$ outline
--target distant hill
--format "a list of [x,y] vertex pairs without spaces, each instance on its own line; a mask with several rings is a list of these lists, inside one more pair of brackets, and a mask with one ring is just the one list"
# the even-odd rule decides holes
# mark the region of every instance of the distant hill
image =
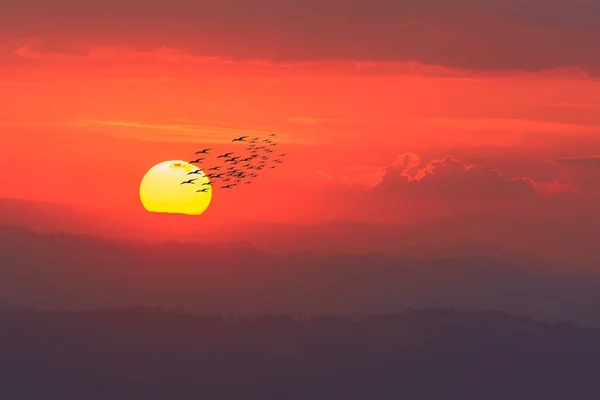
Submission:
[[323,313],[361,315],[380,312],[399,312],[409,307],[451,307],[462,310],[492,309],[530,314],[542,319],[575,321],[587,325],[600,326],[600,279],[598,274],[557,276],[546,274],[543,270],[516,265],[490,257],[430,258],[407,258],[395,255],[373,254],[341,254],[323,255],[307,252],[283,254],[270,254],[245,243],[228,244],[168,243],[131,243],[88,236],[63,234],[40,234],[21,228],[2,227],[0,231],[0,309],[27,306],[56,309],[119,307],[134,305],[158,305],[166,307],[184,307],[197,312],[233,315],[254,315],[262,313],[285,313],[309,315]]
[[120,399],[210,398],[217,399],[379,399],[396,398],[427,399],[541,399],[592,398],[600,372],[600,331],[563,324],[549,324],[496,312],[460,313],[450,310],[423,309],[396,315],[374,315],[357,320],[339,316],[316,316],[309,319],[299,319],[284,315],[266,315],[250,319],[234,319],[217,316],[198,316],[179,311],[164,311],[152,307],[114,310],[51,313],[32,310],[0,314],[0,394],[3,398]]
[[512,263],[519,262],[515,256],[528,258],[527,264],[534,258],[578,268],[598,269],[600,254],[597,250],[597,228],[600,221],[587,219],[585,211],[550,220],[533,215],[527,216],[476,214],[403,225],[392,225],[358,222],[330,222],[313,225],[297,225],[282,223],[271,223],[219,221],[204,215],[199,219],[182,216],[146,213],[142,209],[136,212],[105,209],[86,209],[76,206],[8,199],[0,199],[0,226],[23,226],[41,233],[65,232],[139,241],[186,241],[209,244],[214,243],[247,242],[265,251],[283,253],[306,251],[324,254],[341,253],[394,253],[420,258],[431,255],[452,258],[482,256],[500,258]]

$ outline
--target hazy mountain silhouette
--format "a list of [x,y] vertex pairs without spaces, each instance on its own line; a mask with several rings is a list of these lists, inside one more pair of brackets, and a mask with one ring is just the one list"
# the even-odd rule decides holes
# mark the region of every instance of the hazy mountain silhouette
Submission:
[[186,308],[200,313],[220,313],[230,315],[253,315],[265,313],[318,314],[322,313],[361,315],[382,312],[399,312],[409,307],[453,307],[460,310],[492,309],[530,314],[542,319],[574,321],[588,325],[600,325],[600,280],[597,274],[564,274],[559,277],[544,272],[542,264],[529,269],[491,258],[472,258],[408,259],[392,255],[372,254],[354,255],[350,254],[322,255],[306,252],[283,254],[268,254],[244,243],[228,245],[206,245],[191,243],[136,244],[87,236],[62,234],[39,234],[23,228],[2,227],[0,231],[0,308],[30,306],[40,308],[62,309],[151,305]]
[[132,240],[158,241],[173,240],[209,243],[224,243],[246,241],[263,250],[282,253],[301,251],[308,251],[327,254],[338,253],[352,253],[357,254],[377,252],[414,255],[415,249],[426,248],[430,259],[432,253],[454,258],[457,247],[462,247],[463,256],[497,256],[498,250],[512,257],[506,260],[514,264],[516,254],[568,264],[572,267],[597,268],[600,263],[600,254],[597,250],[597,228],[599,221],[586,217],[584,210],[576,214],[551,219],[534,215],[475,214],[402,225],[390,225],[360,222],[331,222],[313,225],[297,225],[281,223],[236,223],[221,221],[217,223],[203,216],[202,225],[196,219],[183,216],[127,212],[127,218],[122,218],[120,213],[108,210],[94,210],[65,205],[8,199],[0,199],[0,225],[23,226],[45,234],[58,231]]
[[544,399],[587,398],[600,376],[600,331],[563,324],[543,324],[526,317],[516,317],[497,312],[459,313],[449,310],[410,311],[399,315],[378,315],[356,320],[345,317],[324,316],[301,319],[283,315],[266,315],[251,319],[230,319],[217,316],[197,316],[180,311],[166,311],[150,308],[117,310],[49,313],[32,310],[0,313],[0,394],[3,398],[120,399],[210,398],[217,399],[376,399],[399,398],[424,399]]

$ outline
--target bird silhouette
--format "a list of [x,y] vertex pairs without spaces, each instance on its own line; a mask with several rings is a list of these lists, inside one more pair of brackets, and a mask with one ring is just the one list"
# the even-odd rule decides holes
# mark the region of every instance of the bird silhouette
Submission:
[[212,148],[209,148],[205,149],[195,152],[195,154],[209,154],[209,151],[213,149]]
[[213,184],[210,182],[205,182],[201,184],[204,186],[208,186]]
[[225,153],[218,156],[217,158],[228,158],[233,154],[235,153],[233,152],[227,152],[229,153]]
[[195,181],[199,178],[196,178],[188,180],[180,183],[183,185],[184,184],[195,184],[194,181]]
[[196,171],[192,171],[188,173],[187,174],[187,175],[200,174],[202,174],[202,171],[200,170],[194,170]]
[[198,159],[190,161],[188,162],[191,164],[196,163],[200,163],[206,158],[198,158]]
[[207,188],[202,189],[196,190],[196,192],[206,192],[210,189]]
[[237,141],[241,142],[245,142],[245,139],[249,137],[250,136],[241,136],[241,137],[233,139],[232,142],[237,142]]
[[225,189],[230,189],[234,187],[236,185],[234,184],[230,184],[223,186],[220,188]]

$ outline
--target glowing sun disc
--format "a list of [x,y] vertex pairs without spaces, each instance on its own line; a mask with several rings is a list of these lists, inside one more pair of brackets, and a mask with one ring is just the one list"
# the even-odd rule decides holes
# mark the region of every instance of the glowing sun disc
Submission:
[[[150,212],[161,213],[172,213],[192,215],[200,215],[206,211],[212,199],[212,189],[210,185],[202,185],[210,181],[205,173],[195,166],[184,161],[173,160],[159,163],[148,170],[140,183],[140,199],[145,209]],[[194,184],[181,184],[191,179],[195,179]],[[194,171],[202,172],[188,175],[187,174]],[[204,192],[196,192],[201,189],[208,189]]]

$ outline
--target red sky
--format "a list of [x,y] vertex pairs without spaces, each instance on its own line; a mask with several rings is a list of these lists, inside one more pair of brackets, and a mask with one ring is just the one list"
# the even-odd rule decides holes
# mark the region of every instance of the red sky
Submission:
[[288,158],[281,168],[265,173],[251,186],[225,193],[217,192],[204,221],[223,219],[298,222],[345,220],[400,222],[479,211],[524,214],[534,210],[550,215],[566,215],[574,208],[596,214],[600,187],[600,58],[600,4],[584,0],[453,2],[381,0],[284,2],[272,0],[133,1],[11,0],[0,5],[0,155],[0,197],[51,201],[82,206],[107,208],[127,218],[140,212],[139,183],[147,169],[160,161],[189,158],[198,148],[229,149],[229,138],[240,134],[277,132]]

